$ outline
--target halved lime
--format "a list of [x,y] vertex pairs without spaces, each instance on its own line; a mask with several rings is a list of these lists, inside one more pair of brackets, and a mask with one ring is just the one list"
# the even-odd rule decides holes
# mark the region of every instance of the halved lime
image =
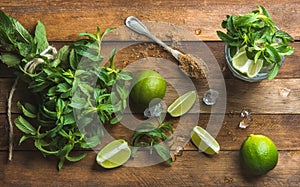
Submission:
[[261,69],[263,65],[263,60],[259,59],[256,63],[254,60],[248,59],[246,51],[246,46],[241,47],[238,51],[234,56],[232,62],[233,67],[240,72],[245,74],[249,77],[251,78],[256,76],[259,72]]
[[105,168],[113,168],[118,167],[122,165],[129,160],[131,154],[131,150],[128,145],[128,144],[125,140],[121,139],[117,140],[115,140],[111,142],[101,149],[97,155],[96,160],[98,164]]
[[217,154],[219,153],[220,149],[220,147],[218,143],[206,130],[199,126],[195,126],[192,131],[190,135],[191,135],[191,139],[194,144],[199,150],[204,152],[205,153],[210,155]]
[[187,92],[183,95],[179,97],[168,107],[167,111],[171,116],[176,117],[180,116],[184,114],[189,111],[194,104],[196,100],[197,96],[196,91],[190,91],[188,92]]

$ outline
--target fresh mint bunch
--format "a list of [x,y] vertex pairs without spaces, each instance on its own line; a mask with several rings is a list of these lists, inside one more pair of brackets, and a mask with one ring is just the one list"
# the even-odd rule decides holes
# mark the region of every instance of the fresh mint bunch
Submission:
[[258,59],[264,60],[264,66],[274,65],[273,66],[269,73],[268,78],[273,79],[277,74],[280,68],[281,61],[283,56],[291,55],[294,51],[294,47],[290,46],[289,43],[295,40],[287,33],[277,28],[275,24],[271,18],[267,10],[262,6],[257,6],[258,10],[255,10],[250,13],[242,15],[227,15],[227,19],[222,22],[222,28],[226,29],[228,32],[217,31],[218,37],[223,41],[228,44],[231,49],[236,52],[238,47],[247,46],[246,51],[248,58],[252,60],[256,63]]
[[[99,27],[95,34],[87,33],[80,33],[79,36],[84,37],[69,46],[65,45],[57,51],[48,44],[45,27],[40,21],[37,25],[33,36],[15,19],[7,15],[0,11],[0,60],[9,67],[13,67],[28,85],[29,90],[36,96],[37,104],[23,103],[19,102],[18,107],[22,110],[23,115],[16,118],[15,124],[24,134],[20,140],[20,144],[27,139],[32,139],[36,148],[45,156],[55,156],[59,158],[58,169],[61,169],[66,160],[73,162],[78,161],[85,157],[85,153],[78,155],[71,153],[74,148],[90,148],[99,144],[103,135],[103,126],[99,125],[100,120],[103,124],[114,124],[120,121],[122,117],[122,111],[127,107],[126,100],[128,96],[128,89],[125,82],[132,79],[131,73],[114,68],[114,57],[116,50],[112,50],[108,65],[102,65],[104,57],[101,54],[101,44],[104,36],[113,29],[108,29],[101,33]],[[95,85],[90,85],[88,80],[92,77],[96,77]],[[82,63],[81,59],[86,59]],[[79,67],[84,65],[84,69]]]

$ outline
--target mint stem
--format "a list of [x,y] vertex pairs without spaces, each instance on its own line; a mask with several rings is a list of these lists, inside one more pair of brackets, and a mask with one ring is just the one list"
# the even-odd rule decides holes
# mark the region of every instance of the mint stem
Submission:
[[17,85],[19,80],[19,75],[15,80],[11,89],[10,92],[8,100],[8,106],[7,115],[9,126],[9,153],[8,160],[10,161],[12,160],[13,148],[13,134],[14,136],[13,129],[13,125],[11,116],[11,112],[12,100]]

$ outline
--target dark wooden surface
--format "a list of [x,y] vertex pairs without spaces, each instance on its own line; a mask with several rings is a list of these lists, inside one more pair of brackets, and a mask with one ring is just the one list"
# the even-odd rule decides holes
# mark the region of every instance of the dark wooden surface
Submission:
[[[98,25],[102,28],[123,26],[126,16],[134,15],[143,21],[167,22],[180,26],[195,34],[196,29],[202,32],[194,37],[203,40],[212,52],[220,66],[225,79],[227,94],[226,112],[222,126],[216,138],[221,147],[220,154],[210,157],[198,152],[192,144],[188,143],[183,154],[170,167],[162,164],[139,168],[131,167],[122,167],[111,170],[103,169],[95,163],[96,152],[87,150],[88,156],[80,162],[67,164],[59,173],[56,168],[57,159],[51,158],[45,158],[34,147],[31,141],[24,142],[20,147],[17,143],[22,134],[15,128],[13,161],[8,162],[8,126],[6,116],[7,101],[8,94],[14,80],[13,71],[0,64],[0,161],[0,186],[145,186],[290,186],[300,186],[300,68],[299,63],[300,57],[299,44],[300,34],[300,0],[293,0],[235,1],[231,0],[225,1],[214,0],[208,1],[179,1],[175,0],[157,1],[148,0],[132,2],[128,0],[114,1],[110,0],[93,2],[85,0],[78,1],[66,0],[62,2],[56,0],[52,1],[32,0],[9,1],[3,0],[0,4],[1,10],[15,17],[27,28],[33,30],[37,20],[41,20],[45,25],[50,43],[57,47],[78,39],[77,32],[93,32]],[[236,14],[248,12],[254,8],[256,4],[264,5],[269,11],[275,22],[279,27],[292,35],[297,41],[293,44],[296,53],[287,58],[276,79],[270,81],[266,80],[258,83],[248,83],[235,79],[226,67],[223,50],[224,44],[216,37],[216,31],[221,29],[220,24],[227,14]],[[239,163],[239,149],[244,139],[251,133],[268,135],[276,144],[279,151],[279,162],[275,169],[260,177],[253,177],[244,172]],[[32,98],[24,83],[19,83],[13,102],[13,118],[18,115],[19,111],[16,106],[17,100],[31,100]],[[238,113],[244,107],[251,109],[254,121],[248,129],[238,129],[240,118]],[[114,127],[108,127],[108,131],[114,136],[129,139],[131,135],[127,128],[119,124]],[[200,116],[198,125],[205,127],[210,117],[210,107],[201,104]],[[117,57],[120,62],[134,60],[143,57],[130,54],[130,50],[125,50]],[[197,84],[198,95],[200,95],[207,89],[207,83]],[[279,91],[285,87],[291,90],[288,96],[282,96]],[[172,58],[156,47],[162,57],[172,60]],[[194,44],[190,44],[191,49],[198,47]],[[170,103],[172,99],[166,98],[166,102]],[[175,76],[169,81],[177,81]],[[192,111],[192,115],[196,115],[198,111]]]

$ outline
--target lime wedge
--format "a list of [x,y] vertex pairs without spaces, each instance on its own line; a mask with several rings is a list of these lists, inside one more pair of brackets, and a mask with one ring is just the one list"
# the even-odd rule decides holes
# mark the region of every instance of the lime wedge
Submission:
[[240,72],[245,74],[249,77],[251,78],[256,76],[259,72],[261,69],[263,65],[263,60],[259,59],[255,64],[254,60],[248,59],[246,51],[246,46],[241,47],[238,51],[234,56],[232,62],[233,67]]
[[195,126],[192,131],[191,134],[191,139],[195,146],[197,146],[198,149],[209,155],[218,154],[220,149],[220,147],[217,141],[204,129],[199,126]]
[[186,93],[178,98],[168,107],[167,111],[171,116],[176,117],[180,116],[186,113],[194,104],[197,96],[196,91],[190,91]]
[[129,147],[127,142],[125,140],[119,139],[120,140],[115,140],[111,142],[101,149],[97,155],[96,160],[98,164],[105,168],[113,168],[118,167],[122,165],[129,160],[131,153],[131,151]]

